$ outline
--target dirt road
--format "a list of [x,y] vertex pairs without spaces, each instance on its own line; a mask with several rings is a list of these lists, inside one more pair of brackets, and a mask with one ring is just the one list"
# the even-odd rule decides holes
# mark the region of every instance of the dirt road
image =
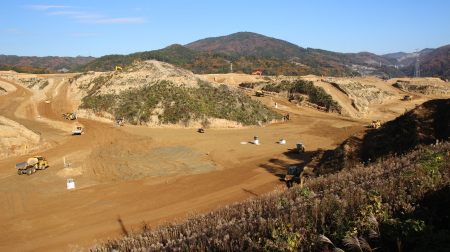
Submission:
[[[155,129],[127,125],[119,128],[111,124],[84,118],[73,121],[63,119],[60,114],[75,110],[78,102],[70,97],[69,84],[59,76],[44,93],[36,93],[20,85],[0,79],[14,86],[16,90],[0,97],[0,114],[40,133],[46,147],[40,151],[21,155],[0,160],[0,251],[63,251],[76,246],[87,248],[101,241],[120,236],[133,229],[138,229],[143,222],[155,226],[165,221],[172,222],[189,214],[204,213],[222,206],[270,192],[275,188],[286,186],[281,180],[289,164],[304,164],[318,148],[333,149],[350,135],[365,130],[368,120],[346,117],[294,106],[282,99],[274,97],[254,97],[271,107],[276,101],[280,114],[290,113],[292,120],[259,127],[236,129],[208,129],[202,134],[193,129]],[[48,159],[51,167],[30,176],[17,175],[14,165],[27,159],[32,155],[42,155]],[[302,154],[289,152],[297,142],[303,142],[308,150]],[[72,125],[81,125],[85,131],[83,135],[71,136]],[[75,180],[75,189],[66,189],[68,178]],[[260,145],[251,144],[254,136],[258,136]],[[52,98],[50,104],[43,103],[46,97]],[[278,144],[279,139],[285,139],[288,144]],[[70,163],[72,168],[64,168],[66,163]]]

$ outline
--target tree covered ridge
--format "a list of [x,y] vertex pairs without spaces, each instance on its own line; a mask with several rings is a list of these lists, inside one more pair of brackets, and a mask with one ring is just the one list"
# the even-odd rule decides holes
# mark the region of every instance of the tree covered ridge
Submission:
[[275,119],[281,119],[281,115],[273,111],[258,101],[253,100],[246,95],[225,85],[221,85],[217,87],[213,86],[209,83],[200,81],[197,87],[187,87],[174,85],[168,81],[158,81],[150,83],[138,88],[129,89],[117,94],[112,93],[104,94],[100,94],[96,91],[103,85],[108,85],[108,79],[94,80],[94,87],[89,91],[88,95],[82,98],[81,109],[91,109],[95,112],[105,111],[111,114],[117,118],[122,118],[130,124],[145,124],[150,122],[164,124],[179,124],[188,126],[195,122],[200,122],[205,127],[210,125],[209,119],[214,118],[224,119],[237,122],[243,125],[260,125],[268,123]]
[[92,70],[93,71],[109,71],[114,70],[116,65],[123,67],[130,64],[136,60],[147,60],[152,59],[169,63],[191,71],[196,74],[231,73],[229,72],[250,74],[257,70],[263,70],[265,75],[290,75],[294,76],[311,74],[320,75],[334,75],[343,74],[352,75],[352,70],[336,63],[318,60],[308,61],[308,65],[299,64],[294,61],[288,61],[272,56],[257,56],[253,55],[243,56],[237,56],[219,52],[201,51],[195,50],[179,45],[172,45],[160,50],[134,53],[129,55],[110,55],[101,57],[85,65],[79,67],[74,70],[80,72]]
[[45,69],[46,73],[54,72],[63,69],[71,70],[78,66],[83,65],[95,59],[94,57],[84,57],[80,56],[76,57],[63,57],[49,56],[45,57],[27,56],[4,55],[0,55],[0,64],[4,64],[13,66],[19,69],[23,69],[23,72],[31,73],[35,73],[32,68]]
[[28,65],[24,66],[16,65],[0,64],[0,71],[14,71],[18,73],[23,73],[42,74],[47,74],[51,73],[51,71],[47,69],[40,68],[34,67]]

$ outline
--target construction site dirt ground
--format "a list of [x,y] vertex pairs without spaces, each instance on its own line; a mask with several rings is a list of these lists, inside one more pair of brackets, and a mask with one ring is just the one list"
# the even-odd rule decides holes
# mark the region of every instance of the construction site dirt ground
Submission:
[[[60,114],[76,109],[77,102],[67,95],[68,83],[60,75],[48,77],[58,79],[43,93],[37,93],[5,79],[0,81],[15,90],[0,96],[0,115],[41,134],[43,140],[41,149],[31,152],[23,147],[23,154],[0,158],[0,251],[64,251],[76,248],[86,248],[111,238],[117,238],[133,230],[138,230],[144,222],[155,228],[162,223],[179,221],[189,216],[208,212],[217,208],[268,193],[278,187],[286,187],[282,179],[289,164],[306,164],[318,148],[333,149],[351,135],[368,130],[367,125],[375,119],[391,120],[419,104],[434,97],[415,96],[412,101],[391,100],[385,104],[378,105],[368,117],[351,117],[328,113],[291,104],[284,98],[251,96],[283,114],[290,113],[291,120],[258,127],[206,129],[204,133],[198,133],[197,129],[175,128],[151,128],[128,125],[117,127],[110,123],[81,117],[74,121],[64,120]],[[23,162],[32,155],[42,155],[49,161],[50,167],[30,175],[17,175],[14,164]],[[71,136],[71,130],[75,124],[84,127],[84,135]],[[301,141],[306,147],[306,153],[290,152]],[[75,188],[67,189],[67,179],[73,179]],[[226,84],[235,85],[243,80],[237,79]],[[255,136],[259,137],[259,145],[252,144]],[[406,94],[397,90],[397,98]],[[46,96],[51,98],[51,103],[45,103]],[[278,144],[282,138],[287,144]]]

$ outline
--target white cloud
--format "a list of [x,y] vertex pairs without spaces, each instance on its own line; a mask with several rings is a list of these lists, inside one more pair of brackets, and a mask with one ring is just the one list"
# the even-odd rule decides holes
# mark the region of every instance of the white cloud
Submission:
[[103,34],[70,34],[66,36],[78,37],[93,36],[100,36]]
[[81,14],[84,12],[70,11],[62,11],[58,12],[53,12],[46,14],[49,15],[68,15]]
[[82,19],[88,19],[101,18],[105,16],[103,15],[82,15],[78,16],[74,16],[71,18]]
[[8,29],[4,30],[6,33],[15,34],[19,34],[24,33],[20,30],[14,29]]
[[81,21],[79,22],[90,23],[95,23],[112,24],[131,23],[143,23],[147,22],[145,18],[115,18],[113,19],[109,19],[91,20],[87,20]]
[[35,5],[28,5],[24,7],[31,8],[37,10],[46,10],[52,8],[69,8],[72,6],[51,6]]

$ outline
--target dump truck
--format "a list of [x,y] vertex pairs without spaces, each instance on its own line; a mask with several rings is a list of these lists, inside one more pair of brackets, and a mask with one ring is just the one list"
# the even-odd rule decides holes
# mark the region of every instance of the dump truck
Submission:
[[287,174],[284,179],[286,182],[287,187],[292,187],[293,183],[295,182],[299,182],[300,174],[301,174],[300,169],[299,167],[295,165],[290,165],[288,169]]
[[64,113],[62,116],[64,119],[73,120],[77,119],[77,117],[75,113],[70,113],[70,112],[68,113]]
[[84,130],[83,132],[82,127],[78,126],[74,126],[73,131],[72,129],[72,134],[75,135],[80,135],[84,133]]
[[48,162],[44,157],[40,156],[35,156],[31,158],[30,158],[25,162],[20,163],[15,165],[15,166],[18,171],[18,175],[20,175],[25,174],[30,175],[36,172],[36,170],[45,170],[48,166],[49,168]]
[[255,91],[255,95],[258,97],[263,97],[264,96],[264,92],[262,91]]

